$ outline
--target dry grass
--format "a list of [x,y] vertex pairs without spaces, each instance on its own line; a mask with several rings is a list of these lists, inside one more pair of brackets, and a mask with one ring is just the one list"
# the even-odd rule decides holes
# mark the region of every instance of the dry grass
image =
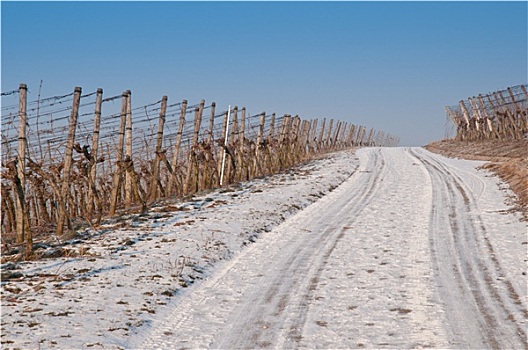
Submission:
[[516,206],[528,222],[528,140],[494,141],[475,141],[469,142],[465,141],[445,140],[434,142],[424,147],[432,152],[438,153],[450,157],[454,157],[473,160],[478,160],[489,161],[482,167],[492,171],[496,174],[503,180],[508,183],[513,192],[517,195]]

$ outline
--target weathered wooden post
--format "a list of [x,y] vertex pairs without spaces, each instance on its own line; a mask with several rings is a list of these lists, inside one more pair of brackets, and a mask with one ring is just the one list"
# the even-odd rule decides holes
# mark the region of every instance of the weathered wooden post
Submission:
[[328,127],[327,134],[325,138],[324,144],[327,149],[330,147],[330,141],[333,125],[334,120],[332,119],[330,119],[329,125]]
[[323,118],[317,142],[317,152],[319,153],[323,147],[323,141],[324,143],[323,137],[325,129],[326,118]]
[[170,197],[174,191],[177,173],[178,164],[178,160],[181,142],[183,130],[184,126],[187,107],[187,100],[183,100],[181,105],[180,114],[179,124],[177,133],[176,140],[174,147],[173,155],[171,164],[172,172],[170,175],[169,180],[167,185],[166,194]]
[[[522,110],[523,117],[524,127],[524,132],[528,132],[528,108],[525,108],[523,112]],[[521,88],[524,94],[527,101],[527,102],[524,103],[528,103],[528,93],[525,85],[522,85]]]
[[222,134],[219,140],[217,141],[220,146],[218,155],[217,160],[217,172],[221,175],[217,178],[216,185],[220,187],[223,179],[224,167],[225,162],[226,152],[225,148],[227,144],[227,136],[228,118],[230,114],[230,105],[227,112],[224,115],[222,127]]
[[308,139],[308,150],[310,158],[314,153],[315,151],[314,148],[314,144],[316,135],[318,120],[317,118],[310,121],[310,125]]
[[222,151],[223,149],[220,165],[220,172],[219,185],[221,186],[223,185],[223,181],[225,170],[225,164],[227,152],[228,139],[229,135],[229,122],[231,110],[231,106],[229,104],[228,110],[225,116],[223,124],[223,138],[224,136]]
[[214,185],[214,180],[215,176],[217,177],[216,169],[216,165],[214,161],[215,148],[214,139],[214,127],[215,111],[216,103],[212,101],[211,106],[209,124],[209,131],[208,146],[206,151],[205,149],[206,166],[204,170],[204,176],[203,187],[208,186],[212,188]]
[[285,152],[286,147],[285,144],[286,140],[288,140],[287,136],[289,131],[289,122],[292,116],[285,114],[283,117],[277,145],[277,164],[278,162],[277,169],[282,170],[284,167],[287,156],[287,152]]
[[355,130],[355,125],[353,124],[352,123],[348,133],[347,140],[347,146],[350,147],[354,146],[353,139],[354,134]]
[[272,112],[270,124],[269,137],[270,144],[275,136],[274,134],[275,130],[275,118],[276,114]]
[[357,140],[357,141],[360,146],[364,146],[364,140],[365,130],[366,130],[364,126],[360,126],[358,131]]
[[29,242],[32,238],[26,239],[31,236],[29,228],[29,219],[27,215],[26,194],[26,182],[25,171],[26,163],[27,141],[27,133],[26,129],[27,123],[27,85],[22,83],[19,85],[19,114],[18,145],[18,152],[15,169],[15,209],[16,231],[16,242],[22,244],[25,240],[30,250],[25,254],[29,255],[32,249],[32,241],[30,247]]
[[[97,166],[98,150],[99,145],[100,125],[102,102],[103,90],[102,88],[98,88],[96,96],[95,110],[94,121],[94,127],[92,139],[91,156],[89,168],[88,195],[88,205],[87,212],[91,215],[94,209],[94,201],[98,201],[98,195],[96,189]],[[101,210],[100,205],[98,210]]]
[[[131,100],[131,91],[127,89],[127,109],[126,116],[125,139],[126,148],[125,153],[125,157],[128,161],[132,159],[132,123]],[[125,174],[125,207],[128,208],[132,205],[132,181],[130,173],[127,171]]]
[[499,91],[498,94],[500,97],[502,101],[507,118],[506,123],[508,129],[509,129],[511,136],[513,139],[517,139],[519,135],[519,131],[515,121],[515,117],[512,114],[507,102],[502,93],[502,91]]
[[467,133],[466,135],[466,139],[468,140],[473,140],[472,126],[470,122],[470,115],[467,109],[463,100],[460,100],[459,103],[460,108],[462,112],[464,120],[466,124]]
[[305,128],[306,128],[304,136],[303,145],[303,150],[305,158],[308,158],[310,155],[310,148],[311,144],[310,141],[312,130],[312,128],[314,120],[306,120],[305,123]]
[[255,147],[255,153],[254,164],[255,174],[251,174],[254,176],[258,176],[256,174],[257,168],[260,175],[264,175],[263,167],[261,165],[261,158],[262,158],[261,154],[263,149],[264,149],[263,140],[265,117],[266,116],[265,112],[262,112],[260,116],[259,126],[256,144]]
[[342,126],[342,122],[340,121],[337,122],[337,126],[335,132],[335,133],[332,140],[331,141],[331,148],[333,149],[337,148],[337,143],[339,139],[339,134]]
[[228,151],[230,161],[226,164],[225,174],[227,178],[227,182],[229,183],[233,182],[234,178],[233,178],[236,173],[236,166],[237,166],[236,162],[237,150],[235,146],[238,140],[239,129],[238,120],[238,106],[233,107],[233,112],[231,126],[230,143],[226,144]]
[[160,165],[162,148],[164,127],[166,115],[167,103],[168,97],[163,95],[162,99],[159,117],[157,136],[156,145],[156,152],[154,161],[152,167],[152,177],[150,185],[149,198],[149,203],[154,202],[158,196],[158,192],[160,177],[159,170],[160,172]]
[[525,130],[525,125],[522,114],[522,110],[520,106],[518,105],[512,90],[511,87],[508,87],[507,90],[510,96],[512,102],[514,106],[513,121],[516,127],[517,131],[517,133],[516,138],[521,139]]
[[501,128],[499,115],[498,114],[498,110],[491,98],[492,97],[488,94],[487,93],[486,98],[490,107],[490,116],[491,122],[493,129],[493,135],[494,133],[496,139],[500,139],[500,128]]
[[[188,158],[187,171],[185,180],[183,188],[183,194],[186,195],[188,194],[191,185],[193,172],[194,168],[197,167],[196,160],[196,152],[198,148],[199,131],[200,131],[202,115],[204,107],[205,101],[201,100],[200,106],[195,109],[194,126],[194,130],[191,148],[189,152]],[[198,189],[198,179],[196,175],[195,184],[193,188],[193,192],[196,192]]]
[[481,119],[479,112],[474,103],[474,101],[472,98],[468,98],[469,107],[472,113],[476,128],[476,138],[478,139],[482,139],[484,135],[480,127]]
[[487,137],[489,138],[493,136],[494,132],[493,126],[492,125],[491,116],[489,112],[481,94],[480,93],[476,102],[477,106],[481,112],[481,114],[486,122],[488,130]]
[[296,161],[297,157],[298,133],[299,134],[300,119],[298,115],[295,115],[295,116],[292,121],[292,127],[291,131],[292,135],[289,145],[289,155],[290,159],[288,165],[288,166],[292,166]]
[[273,162],[273,150],[276,144],[275,139],[275,118],[276,114],[272,112],[270,123],[270,127],[269,132],[268,139],[264,148],[265,152],[265,160],[266,168],[268,173],[272,173],[274,172],[273,167],[274,169]]
[[115,171],[113,175],[110,203],[109,210],[109,215],[114,215],[116,210],[122,173],[123,173],[123,161],[125,129],[127,109],[127,103],[128,91],[125,91],[122,95],[122,100],[120,120],[120,125],[118,133],[118,143],[116,151],[116,160]]
[[66,145],[64,164],[61,188],[61,197],[59,201],[60,203],[58,219],[56,231],[57,236],[62,236],[64,232],[64,224],[67,223],[68,229],[71,229],[70,222],[67,212],[68,203],[71,168],[73,160],[73,149],[77,124],[78,114],[82,89],[79,87],[75,87],[71,114],[69,124],[68,133],[68,137]]
[[236,177],[239,181],[245,178],[246,172],[246,165],[244,161],[245,125],[245,121],[246,109],[244,106],[241,111],[241,118],[239,131],[238,140],[237,162],[238,164],[237,175]]

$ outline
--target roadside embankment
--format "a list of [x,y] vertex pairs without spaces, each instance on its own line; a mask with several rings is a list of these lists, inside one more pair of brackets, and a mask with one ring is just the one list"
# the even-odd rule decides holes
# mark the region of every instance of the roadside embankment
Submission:
[[485,141],[458,141],[450,139],[433,142],[424,147],[430,151],[441,154],[445,156],[473,160],[478,160],[489,161],[482,167],[490,170],[496,174],[509,185],[512,190],[517,196],[515,200],[515,207],[523,213],[525,220],[528,220],[528,140],[521,140],[501,141],[497,140]]

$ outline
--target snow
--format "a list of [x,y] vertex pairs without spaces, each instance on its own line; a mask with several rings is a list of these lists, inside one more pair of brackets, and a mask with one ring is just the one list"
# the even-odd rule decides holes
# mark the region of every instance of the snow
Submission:
[[[100,231],[87,230],[67,247],[85,255],[16,264],[15,269],[22,277],[2,283],[2,348],[384,348],[523,348],[527,325],[527,228],[505,199],[513,194],[492,174],[478,168],[484,163],[440,157],[420,148],[367,148],[331,154],[289,172],[197,196],[186,202],[163,203],[143,215],[132,215],[112,220]],[[14,266],[2,265],[2,271]]]
[[196,282],[208,277],[220,266],[281,222],[332,190],[351,175],[358,163],[352,150],[329,155],[282,174],[260,179],[197,196],[186,202],[163,203],[143,215],[131,215],[109,220],[99,231],[87,230],[81,233],[81,237],[70,242],[66,247],[77,252],[87,250],[81,257],[47,259],[39,261],[2,265],[2,271],[13,268],[23,274],[22,278],[2,282],[2,348],[125,348],[133,335],[150,327],[154,320],[162,318],[188,294]]

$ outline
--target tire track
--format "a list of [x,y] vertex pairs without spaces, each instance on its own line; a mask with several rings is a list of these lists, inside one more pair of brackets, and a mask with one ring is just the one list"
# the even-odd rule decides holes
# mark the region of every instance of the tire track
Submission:
[[332,192],[285,222],[250,246],[192,292],[178,307],[166,321],[154,330],[143,344],[144,348],[240,348],[297,347],[306,321],[306,313],[318,283],[318,277],[332,252],[347,231],[350,224],[375,195],[383,184],[381,180],[385,173],[385,163],[381,151],[371,153],[365,165],[361,164],[359,169],[346,181]]
[[[434,207],[431,214],[430,239],[439,284],[442,288],[441,294],[447,307],[447,314],[457,341],[466,346],[474,347],[511,348],[527,348],[526,332],[519,323],[528,316],[526,308],[511,282],[507,278],[503,268],[497,258],[476,203],[475,197],[466,188],[464,180],[445,164],[427,154],[415,150],[410,152],[424,164],[430,175],[433,182],[433,203],[438,203],[448,210],[439,210]],[[445,264],[446,260],[453,261],[453,265]],[[501,281],[497,286],[496,280]],[[462,338],[469,335],[467,339]]]
[[[317,288],[318,278],[326,263],[339,241],[345,234],[353,218],[358,215],[374,195],[381,183],[380,178],[384,172],[385,162],[378,150],[370,161],[365,170],[360,170],[360,179],[353,179],[360,182],[363,186],[353,186],[347,191],[347,195],[336,198],[340,209],[336,212],[327,210],[319,213],[315,220],[309,220],[296,223],[303,231],[311,231],[312,236],[295,249],[287,252],[293,256],[281,268],[281,273],[275,276],[270,288],[266,291],[264,301],[256,308],[249,304],[242,308],[233,323],[232,331],[219,342],[212,345],[216,348],[267,348],[271,346],[281,348],[298,348],[310,303]],[[248,300],[259,300],[260,290],[257,294]],[[321,223],[325,224],[324,229],[319,230]],[[358,198],[352,203],[348,198]],[[247,310],[259,310],[248,314]],[[374,171],[374,176],[367,175]]]

